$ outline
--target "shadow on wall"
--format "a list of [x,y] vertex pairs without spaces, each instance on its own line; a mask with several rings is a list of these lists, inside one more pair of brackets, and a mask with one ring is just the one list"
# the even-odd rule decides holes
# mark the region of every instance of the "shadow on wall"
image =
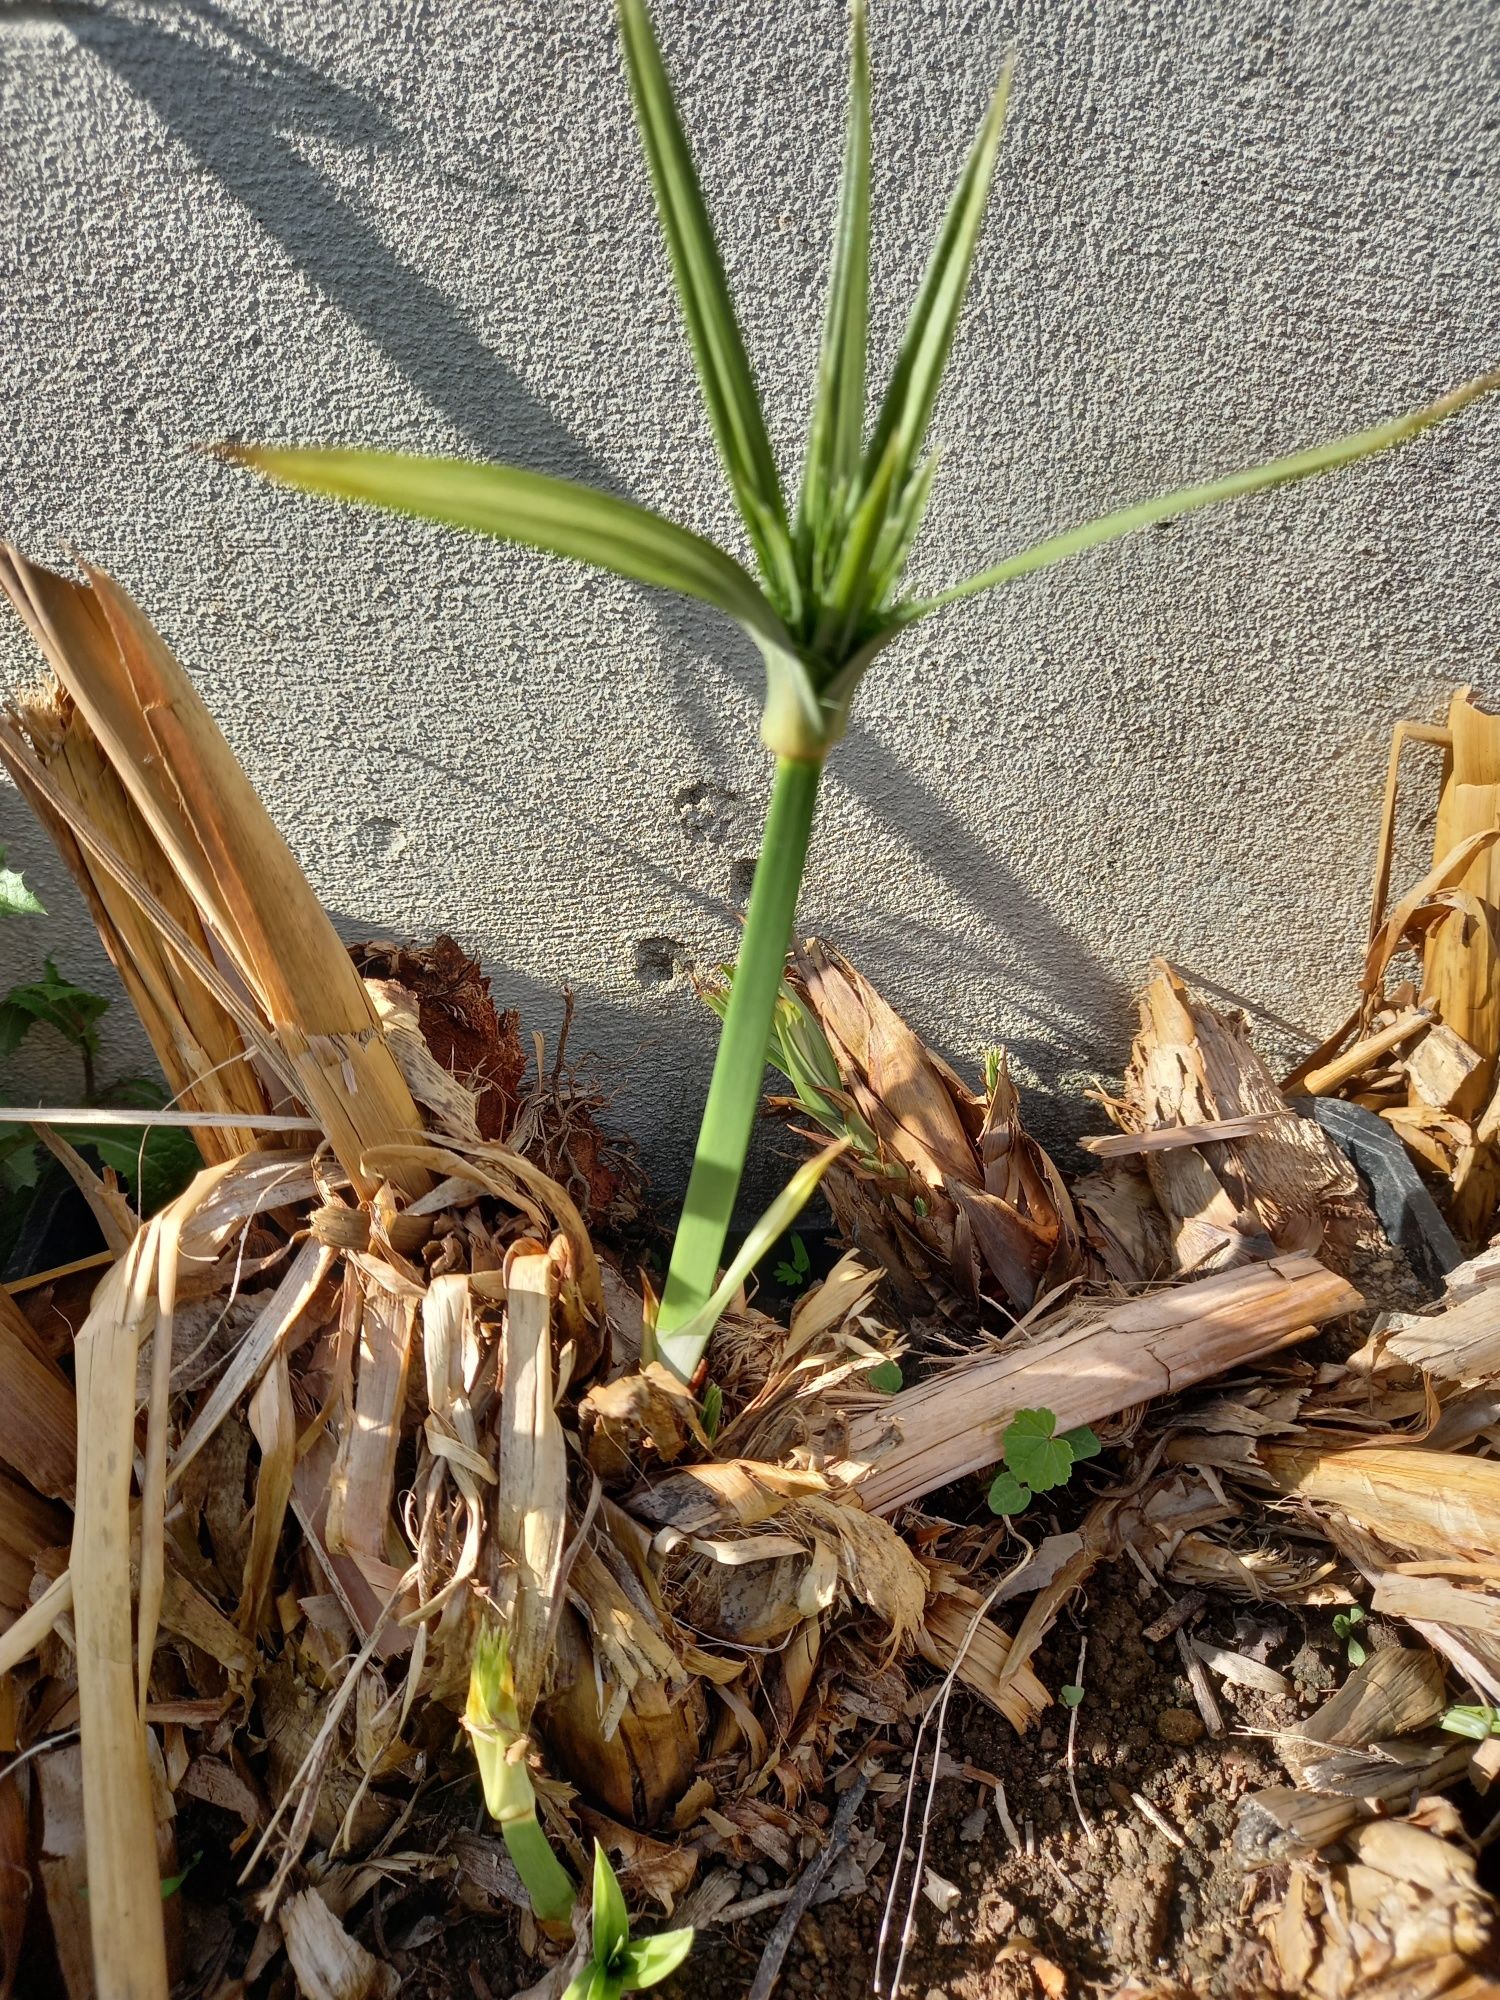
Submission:
[[[298,266],[481,456],[508,459],[617,490],[618,482],[469,328],[440,289],[413,271],[296,149],[311,135],[373,150],[405,142],[400,125],[383,106],[267,42],[207,0],[176,0],[125,14],[62,0],[57,9],[77,39],[137,95]],[[837,931],[900,1005],[903,967],[944,965],[955,983],[997,993],[996,1013],[1033,1022],[1035,1034],[1011,1038],[1017,1056],[1047,1075],[1061,1066],[1118,1068],[1128,1031],[1129,993],[1056,915],[1039,902],[960,818],[869,733],[856,726],[831,771],[902,844],[917,843],[924,863],[944,880],[962,914],[949,929],[902,910]],[[741,687],[759,686],[759,663],[727,626],[722,645],[706,652],[699,607],[648,592],[643,598],[659,631],[669,695],[706,768],[715,769],[722,755],[717,703],[706,697],[709,674],[726,675]],[[474,199],[513,202],[514,190],[496,177]],[[694,899],[690,883],[671,880],[676,898]],[[617,861],[650,867],[644,856],[617,855]],[[984,1006],[967,1009],[983,1024]]]

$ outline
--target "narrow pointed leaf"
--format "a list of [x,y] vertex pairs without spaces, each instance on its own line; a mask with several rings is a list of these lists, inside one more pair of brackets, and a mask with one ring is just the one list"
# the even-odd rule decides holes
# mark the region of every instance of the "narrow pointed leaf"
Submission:
[[729,483],[766,576],[785,606],[796,584],[784,501],[760,402],[708,212],[644,0],[620,0],[619,19],[638,125],[702,389]]
[[799,1168],[747,1234],[743,1244],[705,1305],[671,1332],[656,1331],[657,1355],[685,1381],[691,1379],[712,1332],[750,1274],[781,1236],[786,1234],[830,1167],[850,1148],[850,1140],[841,1138]]
[[621,1888],[603,1845],[596,1840],[595,1849],[591,1913],[593,1956],[595,1963],[612,1970],[629,1941],[629,1916]]
[[569,481],[508,466],[350,449],[286,448],[235,445],[221,448],[224,456],[252,467],[285,484],[473,530],[603,568],[637,582],[679,592],[718,607],[760,641],[784,648],[791,645],[784,624],[754,581],[734,559],[705,539],[638,505]]
[[798,518],[798,550],[809,544],[826,516],[841,481],[851,480],[858,469],[864,423],[869,304],[871,105],[865,0],[855,0],[852,23],[849,109],[836,242]]
[[895,594],[913,543],[924,520],[940,455],[934,451],[918,465],[898,503],[891,510],[872,561],[870,590],[872,606],[886,606]]
[[871,575],[888,524],[900,466],[900,443],[893,439],[861,500],[846,533],[836,569],[830,581],[815,640],[816,652],[838,663],[845,659],[872,602]]
[[1362,460],[1413,438],[1500,386],[1499,370],[1464,384],[1436,401],[1392,421],[1204,484],[1188,487],[1116,511],[1051,538],[1013,556],[930,599],[902,606],[901,621],[909,622],[943,606],[1049,566],[1130,533],[1229,500],[1281,486]]
[[869,478],[894,442],[897,449],[895,487],[902,488],[919,456],[948,359],[983,220],[1004,123],[1013,65],[1008,59],[951,201],[918,295],[864,461]]

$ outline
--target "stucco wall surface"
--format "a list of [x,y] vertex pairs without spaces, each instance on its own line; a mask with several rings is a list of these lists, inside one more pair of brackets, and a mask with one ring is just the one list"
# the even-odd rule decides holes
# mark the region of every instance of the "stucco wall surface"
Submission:
[[[727,953],[769,776],[756,736],[758,663],[707,611],[480,541],[275,492],[197,452],[219,436],[348,441],[508,459],[601,482],[732,541],[735,532],[674,309],[605,0],[8,4],[0,11],[0,526],[43,559],[79,547],[125,580],[181,653],[325,900],[349,934],[456,932],[533,1025],[551,1029],[566,978],[629,1124],[666,1189],[680,1182],[713,1041],[683,969]],[[1315,1029],[1339,1016],[1358,960],[1380,776],[1392,720],[1435,713],[1452,683],[1500,686],[1500,408],[1380,464],[1144,536],[950,613],[882,658],[832,770],[803,905],[948,1052],[966,1061],[997,1037],[1049,1085],[1120,1065],[1133,990],[1157,950]],[[945,460],[913,575],[933,587],[1109,505],[1392,415],[1500,359],[1500,9],[1466,0],[875,0],[877,371],[887,364],[948,187],[1007,48],[1020,62],[992,216],[937,425]],[[838,0],[659,0],[657,10],[786,468],[794,471],[817,337],[842,117],[845,12]],[[0,836],[40,883],[55,915],[0,935],[7,978],[53,954],[78,975],[99,969],[82,910],[11,792],[0,792]],[[4,625],[0,674],[30,671],[19,631]],[[48,1088],[39,1043],[8,1089]]]

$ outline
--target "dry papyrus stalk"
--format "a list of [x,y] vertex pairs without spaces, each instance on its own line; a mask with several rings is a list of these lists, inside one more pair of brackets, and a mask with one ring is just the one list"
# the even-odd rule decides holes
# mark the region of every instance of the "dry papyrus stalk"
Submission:
[[853,1484],[871,1511],[886,1514],[955,1479],[994,1464],[1002,1458],[1001,1433],[1020,1408],[1051,1409],[1059,1431],[1096,1422],[1273,1352],[1328,1320],[1355,1312],[1363,1301],[1350,1283],[1303,1253],[1232,1270],[1116,1304],[1066,1307],[989,1358],[972,1359],[894,1396],[850,1425],[847,1454],[834,1471]]
[[[12,548],[0,558],[0,582],[26,621],[70,702],[60,748],[39,719],[33,736],[25,712],[11,716],[4,738],[7,764],[23,787],[66,827],[87,893],[106,916],[106,934],[134,970],[131,991],[148,997],[144,1017],[171,1076],[202,1098],[212,1076],[228,1077],[236,1109],[262,1109],[262,1093],[241,1075],[245,1034],[319,1121],[346,1171],[362,1194],[376,1191],[361,1167],[365,1148],[416,1133],[421,1120],[380,1029],[374,1007],[330,921],[191,682],[128,594],[106,574],[90,569],[84,585],[33,564]],[[70,781],[47,784],[49,764],[76,746]],[[241,984],[236,994],[214,963],[210,944],[223,954]],[[177,886],[175,911],[160,900],[152,883]],[[405,1191],[420,1195],[427,1183],[414,1170]]]

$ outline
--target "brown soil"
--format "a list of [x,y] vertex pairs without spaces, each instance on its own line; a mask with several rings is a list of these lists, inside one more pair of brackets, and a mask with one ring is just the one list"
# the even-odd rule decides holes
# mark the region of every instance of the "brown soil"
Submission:
[[[1231,1846],[1238,1798],[1284,1776],[1270,1745],[1245,1732],[1291,1722],[1298,1704],[1221,1690],[1227,1736],[1182,1743],[1203,1730],[1174,1639],[1152,1644],[1141,1633],[1168,1601],[1125,1564],[1096,1573],[1087,1602],[1053,1634],[1036,1661],[1049,1685],[1073,1681],[1080,1634],[1087,1633],[1086,1692],[1077,1712],[1074,1775],[1093,1838],[1080,1825],[1067,1785],[1067,1712],[1059,1708],[1033,1736],[1020,1740],[996,1714],[968,1697],[950,1712],[950,1758],[1001,1779],[1023,1851],[1013,1849],[998,1817],[991,1786],[952,1775],[938,1787],[927,1864],[961,1891],[957,1904],[944,1916],[923,1896],[902,1989],[919,2000],[987,2000],[1047,1992],[1032,1966],[1038,1953],[1068,1974],[1068,1993],[1105,1992],[1128,1976],[1174,1979],[1194,1994],[1217,1997],[1245,1991],[1234,1972],[1246,1875]],[[881,1903],[873,1896],[862,1905],[834,1904],[810,1913],[788,1958],[785,1993],[835,2000],[869,1992]],[[1283,1634],[1270,1659],[1285,1670],[1305,1639],[1294,1615],[1255,1613],[1256,1637]],[[1198,1628],[1234,1645],[1234,1612],[1213,1607]],[[1153,1804],[1183,1839],[1180,1850],[1131,1800],[1134,1791]],[[899,1836],[900,1798],[885,1809],[890,1852]],[[1331,1659],[1318,1659],[1316,1681],[1332,1684]]]
[[[1250,1880],[1232,1845],[1238,1802],[1246,1792],[1287,1780],[1266,1732],[1287,1726],[1322,1700],[1345,1669],[1327,1614],[1210,1600],[1190,1631],[1277,1667],[1295,1685],[1292,1697],[1272,1697],[1213,1680],[1227,1732],[1217,1740],[1205,1736],[1175,1639],[1151,1642],[1142,1635],[1171,1598],[1124,1563],[1097,1571],[1087,1594],[1038,1652],[1038,1669],[1051,1686],[1074,1680],[1080,1636],[1088,1637],[1084,1697],[1077,1711],[1074,1776],[1093,1839],[1080,1824],[1067,1784],[1068,1711],[1059,1706],[1024,1740],[983,1704],[960,1692],[950,1707],[926,1864],[959,1892],[947,1915],[922,1896],[901,1990],[905,2000],[1033,2000],[1033,1996],[1103,1996],[1134,1979],[1159,1992],[1223,2000],[1255,1990],[1248,1976]],[[901,1824],[903,1793],[869,1796],[859,1815],[856,1851],[881,1840],[886,1850],[866,1892],[816,1905],[805,1917],[787,1954],[779,1992],[791,2000],[864,2000],[871,1992],[881,1917]],[[468,1920],[446,1930],[436,1951],[430,1929],[410,1909],[400,1921],[386,1920],[386,1941],[412,1934],[403,1993],[502,2000],[538,1975],[520,1954],[511,1921]],[[747,1992],[778,1911],[702,1934],[690,1967],[663,1991],[666,2000],[722,2000]],[[887,1772],[909,1775],[914,1727],[890,1737],[882,1761]],[[991,1777],[1000,1779],[1022,1848],[1013,1848],[998,1817]],[[1146,1799],[1180,1835],[1180,1848],[1133,1802],[1132,1792]],[[754,1871],[742,1880],[744,1899],[778,1883],[774,1871]],[[1397,1639],[1376,1621],[1364,1628],[1372,1646]],[[920,1777],[931,1771],[930,1730]]]
[[[1035,1656],[1042,1679],[1055,1689],[1076,1681],[1080,1640],[1088,1642],[1074,1737],[1074,1779],[1093,1837],[1082,1827],[1067,1784],[1069,1712],[1060,1705],[1025,1739],[980,1701],[958,1690],[949,1709],[925,1864],[959,1892],[946,1915],[922,1896],[901,1987],[902,2000],[1047,2000],[1109,1995],[1137,1981],[1152,1994],[1223,2000],[1255,1991],[1250,1911],[1255,1883],[1232,1846],[1239,1800],[1248,1792],[1289,1780],[1269,1738],[1320,1703],[1348,1670],[1328,1612],[1211,1598],[1184,1630],[1278,1669],[1295,1691],[1279,1698],[1212,1679],[1226,1733],[1206,1735],[1175,1637],[1149,1641],[1144,1635],[1178,1594],[1122,1561],[1101,1567]],[[878,1937],[901,1825],[904,1790],[867,1797],[851,1848],[860,1855],[885,1846],[866,1891],[815,1904],[788,1949],[778,1990],[788,2000],[863,2000],[872,1993]],[[518,1952],[512,1923],[476,1920],[447,1931],[440,1952],[413,1950],[404,1992],[503,2000],[538,1975]],[[725,2000],[748,1991],[778,1910],[703,1934],[690,1965],[663,1992],[664,2000]],[[1365,1257],[1355,1277],[1374,1307],[1411,1308],[1424,1296],[1399,1252]],[[1305,1345],[1307,1358],[1330,1361],[1360,1342],[1369,1319]],[[887,1773],[910,1775],[915,1725],[889,1736],[880,1760]],[[973,1506],[978,1487],[933,1496],[936,1509],[958,1519]],[[1073,1525],[1082,1497],[1060,1506],[1058,1520],[1027,1520],[1029,1537]],[[755,1868],[742,1879],[742,1900],[779,1885],[775,1870]],[[993,1779],[999,1779],[1021,1847],[1013,1847],[997,1812]],[[1400,1642],[1377,1618],[1361,1628],[1367,1646]],[[1131,1797],[1143,1797],[1180,1836],[1180,1848]],[[922,1750],[920,1805],[932,1767],[931,1729]]]

